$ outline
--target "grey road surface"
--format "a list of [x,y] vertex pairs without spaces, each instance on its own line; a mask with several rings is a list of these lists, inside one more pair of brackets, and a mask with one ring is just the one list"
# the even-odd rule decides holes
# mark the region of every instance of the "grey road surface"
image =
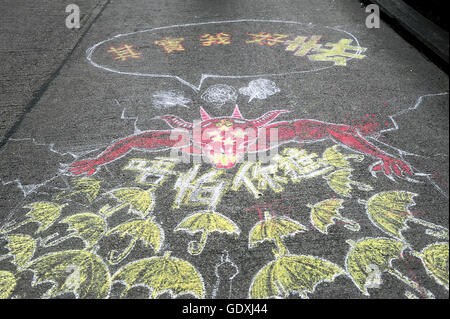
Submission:
[[366,10],[355,0],[272,0],[72,1],[80,6],[81,29],[68,29],[65,24],[67,2],[39,1],[3,1],[1,5],[0,150],[0,298],[315,298],[319,299],[414,298],[448,298],[448,122],[448,76],[382,21],[379,28],[366,28]]

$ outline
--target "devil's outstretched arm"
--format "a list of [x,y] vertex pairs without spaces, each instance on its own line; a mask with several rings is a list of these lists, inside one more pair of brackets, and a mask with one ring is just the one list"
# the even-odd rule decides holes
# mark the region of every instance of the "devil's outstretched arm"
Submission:
[[173,147],[181,147],[188,146],[190,143],[189,133],[186,131],[180,131],[171,130],[167,131],[148,131],[129,137],[121,139],[115,142],[94,159],[89,159],[76,162],[72,164],[72,168],[69,169],[75,176],[87,172],[87,176],[94,174],[99,167],[115,160],[123,156],[134,149],[141,150],[160,150]]
[[[329,138],[348,147],[353,150],[373,157],[380,161],[371,166],[373,172],[383,170],[386,175],[391,176],[394,172],[398,177],[403,177],[407,174],[413,174],[412,170],[408,164],[383,151],[372,144],[354,127],[346,125],[331,124],[313,120],[296,120],[292,121],[275,123],[264,128],[266,131],[266,136],[276,132],[279,143],[290,141],[298,141],[302,142],[314,141],[322,139]],[[266,138],[269,142],[271,139]]]

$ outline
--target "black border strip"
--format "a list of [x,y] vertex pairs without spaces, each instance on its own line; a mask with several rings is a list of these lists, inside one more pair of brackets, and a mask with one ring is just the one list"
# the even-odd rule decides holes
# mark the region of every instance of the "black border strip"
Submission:
[[363,4],[367,5],[371,3],[378,5],[381,11],[381,18],[387,23],[404,39],[416,48],[427,58],[447,74],[449,73],[449,33],[432,22],[401,0],[360,0]]

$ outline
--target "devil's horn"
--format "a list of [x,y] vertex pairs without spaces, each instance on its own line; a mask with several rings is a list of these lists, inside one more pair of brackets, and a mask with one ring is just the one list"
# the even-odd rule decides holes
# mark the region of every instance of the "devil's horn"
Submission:
[[211,119],[211,116],[209,115],[208,114],[201,106],[200,109],[201,118],[203,121]]
[[281,114],[284,113],[291,112],[287,110],[275,110],[266,113],[257,119],[250,121],[251,122],[257,127],[265,126],[266,125],[271,122],[277,117]]
[[243,117],[239,109],[238,105],[236,105],[232,115],[230,116],[234,118],[243,119]]
[[178,128],[191,129],[193,128],[193,124],[191,123],[189,123],[178,117],[174,115],[166,115],[164,116],[158,117],[166,121],[167,124],[173,128]]

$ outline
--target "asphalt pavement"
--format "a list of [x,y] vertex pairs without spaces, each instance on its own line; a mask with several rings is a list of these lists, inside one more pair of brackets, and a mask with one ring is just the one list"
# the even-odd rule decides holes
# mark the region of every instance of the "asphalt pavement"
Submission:
[[[199,298],[203,299],[258,298],[364,299],[369,298],[448,298],[448,241],[449,121],[448,76],[381,20],[378,28],[367,28],[367,13],[359,1],[301,0],[189,0],[159,1],[85,0],[73,2],[80,6],[81,29],[68,29],[65,24],[67,1],[56,4],[51,1],[3,1],[1,5],[0,196],[0,298]],[[270,131],[270,140],[259,136]]]

